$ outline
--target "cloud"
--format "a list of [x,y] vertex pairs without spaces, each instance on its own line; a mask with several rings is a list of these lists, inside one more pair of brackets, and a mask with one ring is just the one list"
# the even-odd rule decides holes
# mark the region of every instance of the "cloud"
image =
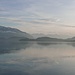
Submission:
[[[45,32],[43,33],[49,32],[56,33],[56,32],[60,33],[61,36],[61,33],[65,33],[64,34],[68,32],[69,34],[71,31],[71,33],[73,32],[74,34],[75,30],[74,32],[75,26],[75,10],[74,12],[75,6],[75,1],[73,0],[11,0],[13,1],[9,0],[0,0],[0,25],[3,24],[6,26],[6,25],[9,26],[15,26],[15,27],[28,32]],[[69,29],[69,32],[68,31]]]
[[[28,17],[30,18],[19,17],[17,18],[6,18],[10,20],[10,21],[17,22],[18,23],[19,21],[19,23],[26,22],[37,24],[47,24],[52,23],[56,23],[60,21],[60,19],[53,18],[55,19],[51,18],[40,18],[42,17],[38,18],[34,18],[30,17],[32,18]],[[27,19],[28,19],[28,20],[27,21]]]
[[0,11],[5,11],[5,9],[4,8],[0,8]]
[[56,23],[60,20],[56,19],[57,20],[53,19],[55,20],[51,19],[53,20],[49,19],[41,19],[29,21],[27,21],[19,19],[10,19],[8,20],[12,21],[16,23],[25,24],[29,24],[30,26],[33,25],[39,25],[40,28],[41,25],[45,26],[43,25],[50,26],[48,25],[53,26],[66,27],[74,28],[75,26],[73,25],[69,25],[60,23]]
[[55,26],[59,27],[57,26],[62,27],[67,27],[74,28],[75,26],[73,25],[71,25],[59,23],[60,19],[52,19],[54,18],[46,19],[48,18],[44,19],[39,19],[33,20],[35,19],[29,20],[21,19],[21,17],[16,18],[12,17],[14,18],[8,17],[0,17],[1,18],[9,22],[12,22],[17,23],[21,25],[26,25],[33,26],[31,25],[37,26],[37,24],[40,28],[41,24],[43,26]]
[[42,18],[44,19],[39,19],[40,21],[49,22],[54,22],[52,23],[56,22],[59,22],[60,20],[61,19],[53,18]]

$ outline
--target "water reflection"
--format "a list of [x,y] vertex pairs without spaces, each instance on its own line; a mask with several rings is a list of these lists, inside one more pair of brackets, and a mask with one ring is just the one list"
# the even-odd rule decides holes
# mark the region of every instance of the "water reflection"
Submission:
[[67,43],[67,44],[72,46],[75,47],[75,43],[73,42],[69,42],[71,43]]
[[47,42],[49,41],[45,42],[47,41],[43,42],[37,41],[37,44],[44,46],[55,45],[55,44],[59,44],[60,43],[51,42]]
[[6,43],[4,42],[0,44],[0,55],[1,53],[0,58],[0,75],[75,75],[75,48],[74,45],[73,47],[74,43],[51,43],[43,42],[45,43],[41,42],[29,42],[13,43]]
[[6,42],[2,41],[4,42],[0,42],[0,54],[9,53],[23,49],[25,49],[29,47],[34,44],[38,44],[40,46],[44,46],[42,47],[48,46],[59,45],[60,43],[60,45],[64,44],[69,45],[75,47],[75,43],[71,43],[73,42],[69,43],[65,43],[59,42],[58,43],[54,42],[47,42],[49,41],[45,42],[39,42],[41,41],[35,42],[27,42],[29,41],[17,43],[13,42],[7,42],[9,41]]
[[9,53],[23,49],[25,49],[31,46],[33,44],[30,42],[26,42],[28,41],[19,43],[13,42],[6,42],[2,41],[4,42],[0,42],[0,54]]

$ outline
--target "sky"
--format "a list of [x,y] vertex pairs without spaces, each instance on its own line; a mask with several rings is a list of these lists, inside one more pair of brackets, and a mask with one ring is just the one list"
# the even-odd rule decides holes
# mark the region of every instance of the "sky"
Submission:
[[0,26],[4,26],[9,27],[17,28],[21,30],[32,34],[35,33],[51,34],[54,34],[52,35],[56,34],[64,37],[68,37],[75,36],[75,0],[0,0]]

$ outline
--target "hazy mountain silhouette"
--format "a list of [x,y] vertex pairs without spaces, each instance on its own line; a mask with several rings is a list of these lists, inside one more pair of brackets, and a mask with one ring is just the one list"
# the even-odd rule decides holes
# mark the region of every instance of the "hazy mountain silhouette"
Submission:
[[35,40],[40,41],[65,41],[62,39],[54,38],[48,37],[40,37]]
[[33,38],[31,35],[25,32],[23,32],[15,28],[6,27],[2,26],[0,26],[0,39],[4,39],[15,38]]
[[44,41],[57,42],[75,42],[75,37],[70,38],[66,39],[61,39],[53,37],[52,39],[52,37],[44,36],[45,35],[41,34],[40,33],[41,37],[38,36],[38,38],[34,39],[32,34],[31,36],[29,33],[23,32],[18,29],[9,27],[0,26],[0,42],[8,40],[8,42],[11,41],[13,42],[14,40],[14,42],[19,41]]

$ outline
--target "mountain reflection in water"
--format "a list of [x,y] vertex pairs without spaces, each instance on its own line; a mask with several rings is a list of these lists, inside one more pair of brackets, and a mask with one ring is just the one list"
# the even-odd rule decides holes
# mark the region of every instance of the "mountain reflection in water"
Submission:
[[25,41],[27,42],[16,43],[8,42],[1,42],[0,45],[0,75],[75,75],[75,43],[59,43],[61,42],[57,43],[41,42],[29,42]]

